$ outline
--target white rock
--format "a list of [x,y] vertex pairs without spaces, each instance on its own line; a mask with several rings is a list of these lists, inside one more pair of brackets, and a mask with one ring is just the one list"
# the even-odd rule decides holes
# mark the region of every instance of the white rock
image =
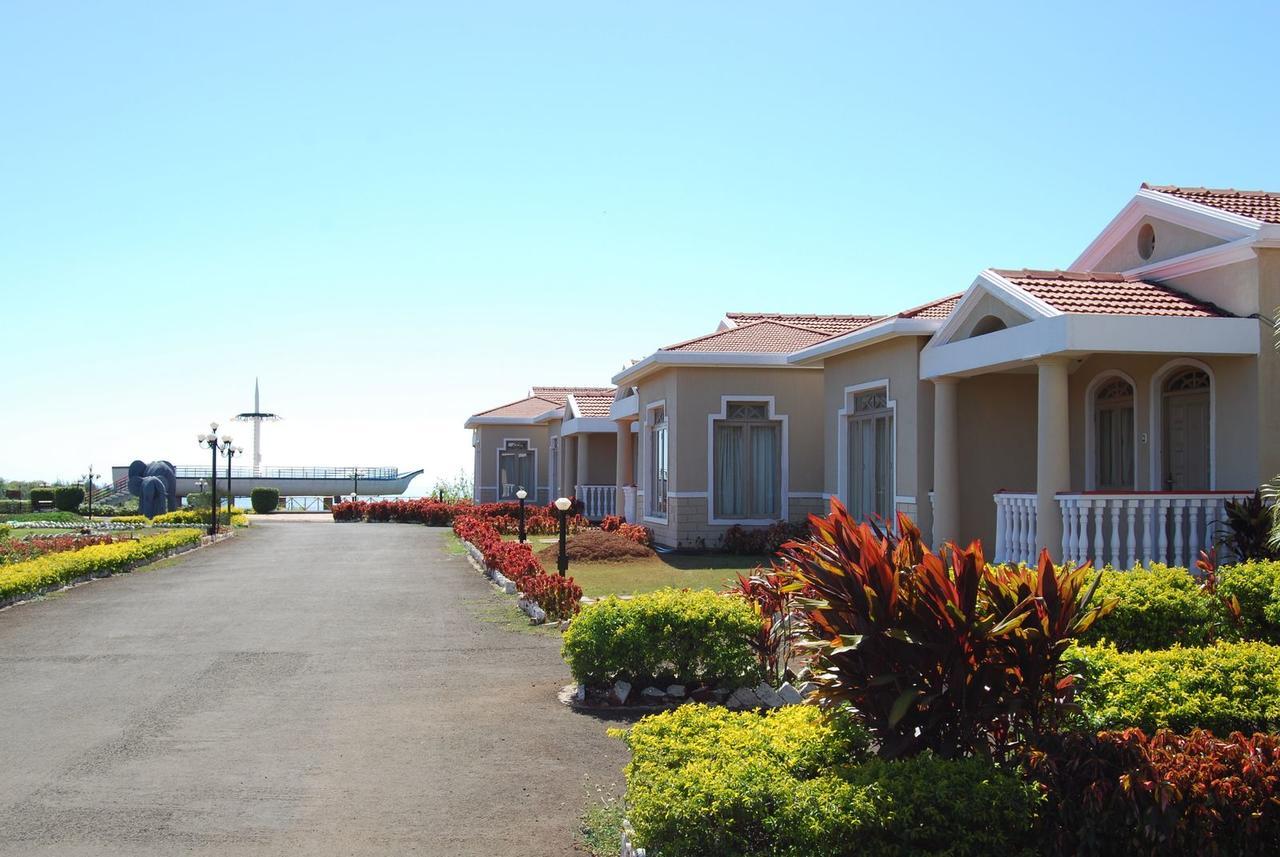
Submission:
[[803,702],[803,695],[789,682],[784,682],[777,690],[777,694],[786,705],[795,705]]
[[582,684],[578,684],[574,692],[573,697],[575,701],[580,703],[585,701],[586,693],[586,687]]
[[726,704],[730,709],[738,710],[758,707],[760,703],[759,697],[749,688],[742,687],[735,690],[728,700]]
[[666,693],[662,689],[655,687],[645,687],[641,693],[642,697],[652,701],[658,701],[663,699],[666,697]]
[[776,708],[781,707],[784,703],[782,699],[774,688],[766,682],[762,681],[755,689],[754,693],[759,699],[761,704],[769,708]]
[[673,698],[684,698],[686,691],[684,685],[673,684],[666,688],[666,695]]
[[625,704],[631,691],[631,684],[622,680],[618,680],[614,685],[612,691],[612,696],[615,703],[620,705]]
[[801,684],[797,689],[803,697],[807,697],[818,688],[817,682],[807,681]]

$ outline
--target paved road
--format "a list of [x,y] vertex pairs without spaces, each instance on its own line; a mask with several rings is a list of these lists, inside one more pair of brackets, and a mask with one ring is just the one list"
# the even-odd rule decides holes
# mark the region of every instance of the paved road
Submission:
[[607,724],[559,706],[554,693],[570,679],[558,656],[558,637],[505,621],[512,608],[460,557],[447,552],[445,532],[414,526],[270,521],[228,542],[171,561],[161,568],[90,583],[54,597],[0,611],[0,855],[436,855],[567,855],[588,787],[616,788],[626,751],[603,733]]

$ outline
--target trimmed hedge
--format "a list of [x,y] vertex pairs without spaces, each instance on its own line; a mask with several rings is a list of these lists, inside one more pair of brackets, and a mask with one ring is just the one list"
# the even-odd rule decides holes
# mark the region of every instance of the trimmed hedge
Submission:
[[37,503],[47,501],[51,503],[55,501],[55,489],[51,487],[36,487],[29,490],[29,498],[33,511]]
[[251,504],[255,513],[264,514],[276,511],[279,503],[279,489],[264,487],[254,487],[251,492]]
[[202,533],[198,530],[179,530],[141,539],[88,547],[68,552],[47,554],[36,558],[6,566],[0,570],[0,601],[62,585],[79,577],[117,573],[146,560],[160,556],[182,547],[199,543]]
[[753,684],[760,678],[757,660],[747,641],[759,632],[760,619],[746,602],[707,591],[693,591],[669,588],[623,600],[612,595],[584,609],[564,633],[562,653],[577,682],[598,688],[620,679],[639,685],[683,684],[689,687]]
[[85,490],[78,486],[62,486],[54,489],[54,505],[56,509],[63,511],[76,512],[85,498]]
[[927,754],[900,761],[869,760],[868,734],[850,719],[807,706],[786,707],[761,715],[693,704],[644,719],[623,735],[633,754],[626,770],[628,815],[641,844],[668,857],[778,855],[793,857],[887,857],[891,855],[1031,855],[1036,789],[980,760],[945,761]]
[[[208,525],[210,520],[209,510],[199,510],[181,509],[176,511],[160,514],[151,519],[152,524],[177,524]],[[233,507],[231,514],[231,524],[237,526],[247,526],[247,514],[245,510]],[[224,506],[219,510],[218,519],[221,524],[228,524],[228,516]]]
[[1222,628],[1223,617],[1219,601],[1202,593],[1199,582],[1185,569],[1153,565],[1150,570],[1136,569],[1127,571],[1103,570],[1095,599],[1118,598],[1118,603],[1110,614],[1098,620],[1081,641],[1092,644],[1106,640],[1122,651],[1161,649],[1177,644],[1197,646],[1207,645]]
[[1110,645],[1073,648],[1066,655],[1067,660],[1082,677],[1079,695],[1083,716],[1092,730],[1138,727],[1150,732],[1164,727],[1184,733],[1202,727],[1224,737],[1232,731],[1270,731],[1280,727],[1280,647],[1258,642],[1219,643],[1209,647],[1123,652]]
[[1225,598],[1235,597],[1240,604],[1242,622],[1239,631],[1242,638],[1280,644],[1280,561],[1255,561],[1222,568],[1218,573],[1218,590]]

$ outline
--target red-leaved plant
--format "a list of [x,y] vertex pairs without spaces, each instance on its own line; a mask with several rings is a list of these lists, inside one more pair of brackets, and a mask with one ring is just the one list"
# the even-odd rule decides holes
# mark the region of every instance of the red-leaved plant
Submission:
[[818,701],[827,704],[850,703],[877,738],[881,755],[892,759],[930,749],[945,758],[979,754],[1003,759],[1029,739],[1054,726],[1062,710],[1071,704],[1073,679],[1060,664],[1064,649],[1116,603],[1090,605],[1097,579],[1085,590],[1089,565],[1057,571],[1044,551],[1036,568],[987,565],[979,541],[965,548],[947,543],[939,556],[925,547],[918,529],[908,517],[898,514],[896,532],[856,522],[838,500],[827,518],[811,517],[811,536],[786,543],[780,552],[797,590],[808,586],[813,595],[799,600],[818,660]]
[[800,630],[800,613],[797,606],[797,591],[791,584],[794,578],[785,568],[775,567],[769,570],[759,569],[749,576],[738,573],[736,584],[727,589],[727,594],[743,599],[754,609],[760,620],[759,631],[747,640],[755,654],[765,675],[776,685],[785,680],[785,673],[793,657]]

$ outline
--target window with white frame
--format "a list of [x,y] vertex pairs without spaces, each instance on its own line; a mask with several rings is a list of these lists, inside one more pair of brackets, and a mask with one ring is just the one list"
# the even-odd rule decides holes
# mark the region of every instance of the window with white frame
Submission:
[[767,404],[755,402],[729,402],[726,406],[725,417],[715,420],[713,439],[714,516],[719,519],[777,519],[780,515],[781,428],[778,420],[770,419]]
[[849,406],[848,425],[848,509],[855,519],[862,520],[876,516],[891,522],[893,511],[894,462],[893,451],[894,413],[888,400],[887,389],[881,388],[855,393]]
[[1098,490],[1132,490],[1135,484],[1134,479],[1135,452],[1134,447],[1134,393],[1131,384],[1122,377],[1113,377],[1101,385],[1095,394],[1096,480]]
[[514,500],[519,489],[523,488],[533,496],[535,492],[535,453],[529,447],[529,442],[524,440],[507,440],[499,453],[499,500]]
[[669,429],[665,406],[658,406],[649,410],[649,468],[647,494],[647,504],[649,513],[656,516],[665,517],[668,509],[669,468],[668,445]]

